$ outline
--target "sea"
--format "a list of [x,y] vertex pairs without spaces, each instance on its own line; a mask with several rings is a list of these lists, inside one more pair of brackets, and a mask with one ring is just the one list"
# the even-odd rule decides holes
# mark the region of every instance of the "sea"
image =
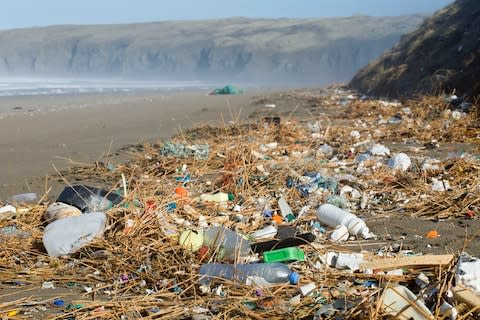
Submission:
[[128,99],[136,99],[148,96],[151,93],[158,94],[163,97],[172,94],[196,93],[207,94],[219,84],[199,81],[170,81],[107,79],[31,78],[26,77],[8,78],[0,78],[0,120],[7,119],[21,115],[34,116],[38,114],[78,108],[97,107],[103,105],[112,105],[124,102]]
[[209,89],[214,87],[215,83],[208,83],[200,81],[158,81],[150,80],[146,81],[138,80],[110,79],[79,79],[57,78],[26,78],[0,78],[0,97],[11,96],[57,95],[93,94],[98,93],[134,92],[142,90],[155,91],[174,91],[198,89]]

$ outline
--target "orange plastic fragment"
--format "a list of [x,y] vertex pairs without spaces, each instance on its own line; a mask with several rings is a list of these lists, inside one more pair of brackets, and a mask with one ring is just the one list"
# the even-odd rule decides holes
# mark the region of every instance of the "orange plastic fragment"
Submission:
[[185,188],[181,187],[177,187],[175,190],[176,195],[177,195],[183,198],[188,196],[188,192]]
[[283,220],[283,217],[279,215],[275,214],[272,217],[272,221],[276,223],[277,224],[282,224]]
[[437,230],[431,230],[427,232],[426,235],[427,238],[431,239],[439,237],[440,235]]

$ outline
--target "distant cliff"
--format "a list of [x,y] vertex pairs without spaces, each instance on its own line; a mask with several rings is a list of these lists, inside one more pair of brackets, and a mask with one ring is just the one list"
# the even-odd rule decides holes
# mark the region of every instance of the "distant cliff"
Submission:
[[359,68],[377,57],[399,40],[401,35],[416,28],[423,19],[421,15],[394,17],[376,17],[358,16],[343,18],[305,19],[255,19],[237,18],[197,21],[179,21],[116,25],[94,25],[84,26],[68,25],[0,31],[0,76],[14,75],[63,76],[104,76],[149,77],[160,79],[190,80],[195,79],[228,79],[249,81],[323,83],[349,80]]
[[418,94],[427,93],[435,94],[443,92],[450,93],[455,90],[457,94],[471,97],[480,96],[480,0],[457,0],[428,19],[418,29],[403,37],[399,43],[377,60],[371,63],[359,71],[350,82],[351,87],[365,93],[380,96],[399,98]]

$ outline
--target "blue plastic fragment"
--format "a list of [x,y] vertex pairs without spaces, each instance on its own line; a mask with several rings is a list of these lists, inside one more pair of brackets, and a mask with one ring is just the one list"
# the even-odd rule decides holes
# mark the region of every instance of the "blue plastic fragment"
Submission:
[[287,188],[293,188],[295,186],[295,182],[293,178],[289,176],[288,178],[287,176],[286,184]]
[[192,175],[188,174],[184,176],[176,177],[175,180],[177,182],[181,182],[185,184],[191,181],[191,176]]
[[173,203],[169,203],[167,206],[167,212],[171,212],[176,211],[174,210],[178,207],[177,206],[175,202],[171,202]]
[[267,218],[271,218],[273,215],[273,210],[267,209],[266,208],[263,212],[263,216]]
[[58,307],[63,307],[65,305],[65,301],[61,299],[55,299],[53,302],[54,305]]

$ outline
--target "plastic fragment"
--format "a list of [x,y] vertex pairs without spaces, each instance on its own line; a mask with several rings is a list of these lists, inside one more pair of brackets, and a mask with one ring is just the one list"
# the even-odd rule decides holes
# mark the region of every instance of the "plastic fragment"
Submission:
[[388,165],[389,167],[403,171],[407,171],[411,165],[411,161],[409,156],[404,153],[398,153],[390,159],[389,158]]
[[431,230],[426,233],[426,238],[432,239],[437,238],[440,236],[440,235],[437,230]]

